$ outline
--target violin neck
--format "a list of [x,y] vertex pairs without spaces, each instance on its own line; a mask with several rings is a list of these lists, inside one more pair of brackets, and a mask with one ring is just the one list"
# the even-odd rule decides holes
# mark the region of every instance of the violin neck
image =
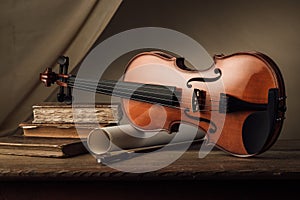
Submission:
[[104,80],[96,81],[81,79],[77,79],[73,76],[67,79],[67,86],[73,88],[85,91],[94,92],[111,96],[121,97],[122,98],[155,104],[159,104],[164,106],[173,107],[178,107],[181,95],[181,91],[176,88],[177,87],[151,84],[146,84],[130,82],[126,82],[110,80]]

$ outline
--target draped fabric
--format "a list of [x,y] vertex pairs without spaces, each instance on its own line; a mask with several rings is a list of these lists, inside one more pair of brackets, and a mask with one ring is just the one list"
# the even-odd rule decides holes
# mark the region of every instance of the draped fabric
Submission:
[[0,103],[1,107],[0,122],[0,136],[11,134],[17,129],[19,123],[24,121],[30,117],[32,113],[32,105],[46,100],[55,89],[56,87],[46,88],[39,82],[39,73],[43,71],[46,67],[52,67],[57,70],[56,61],[59,55],[65,55],[69,56],[71,61],[70,66],[70,71],[82,60],[106,26],[120,4],[122,0],[77,0],[79,1],[69,0],[50,1],[44,0],[29,0],[23,1],[1,0],[0,5],[0,58],[1,62],[0,73],[0,88],[1,94]]

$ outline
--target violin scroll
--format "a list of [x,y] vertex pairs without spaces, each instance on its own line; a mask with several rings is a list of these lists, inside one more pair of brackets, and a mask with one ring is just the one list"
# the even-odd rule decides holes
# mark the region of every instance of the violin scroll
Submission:
[[46,87],[50,87],[51,85],[55,83],[60,86],[65,87],[67,87],[67,83],[60,80],[61,78],[65,78],[66,79],[70,77],[70,75],[64,74],[58,74],[52,71],[52,68],[46,68],[44,72],[42,73],[40,73],[40,81],[44,83]]
[[58,80],[58,76],[54,71],[53,73],[52,68],[46,68],[44,72],[42,73],[40,73],[40,80],[44,83],[46,87],[50,87],[53,84]]
[[[72,76],[68,74],[68,72],[69,58],[64,56],[60,56],[57,61],[57,62],[60,66],[59,67],[59,74],[56,73],[52,71],[52,68],[46,68],[46,70],[42,73],[40,73],[40,81],[44,83],[46,87],[50,87],[51,85],[55,83],[60,86],[59,92],[57,95],[57,99],[59,102],[63,102],[65,101],[69,104],[72,100],[71,88],[68,85],[68,84],[67,80]],[[67,88],[67,93],[65,94],[64,88]]]

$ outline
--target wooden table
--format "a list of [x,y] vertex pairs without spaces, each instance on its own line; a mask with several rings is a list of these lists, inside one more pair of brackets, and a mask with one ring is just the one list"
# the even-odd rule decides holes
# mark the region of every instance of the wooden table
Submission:
[[[181,197],[185,197],[189,195],[204,195],[220,197],[222,194],[227,195],[234,191],[238,188],[238,194],[242,195],[247,194],[251,196],[258,190],[268,197],[269,193],[277,196],[294,194],[297,190],[300,178],[300,140],[287,141],[282,140],[277,142],[270,150],[254,158],[236,158],[218,150],[213,151],[206,157],[202,159],[198,158],[199,144],[192,147],[180,158],[175,162],[165,168],[155,171],[144,173],[130,173],[118,171],[107,166],[101,165],[97,163],[94,157],[88,154],[66,159],[0,155],[0,200],[2,195],[13,195],[14,188],[20,187],[23,194],[27,194],[28,198],[31,199],[32,195],[36,194],[34,188],[40,188],[40,191],[48,187],[47,193],[39,192],[39,197],[48,197],[53,189],[57,195],[68,195],[68,197],[77,197],[81,194],[88,195],[92,195],[91,191],[96,191],[95,196],[101,195],[107,197],[111,197],[111,195],[123,196],[123,194],[115,191],[116,190],[122,191],[127,194],[131,191],[138,196],[143,195],[151,189],[150,195],[159,195],[155,191],[163,192],[166,196]],[[135,168],[134,158],[128,164]],[[245,183],[250,187],[241,187]],[[283,186],[288,186],[286,191]],[[160,193],[159,197],[165,196]],[[145,199],[149,198],[146,194]],[[181,190],[180,194],[176,193]],[[157,164],[153,161],[153,165]]]

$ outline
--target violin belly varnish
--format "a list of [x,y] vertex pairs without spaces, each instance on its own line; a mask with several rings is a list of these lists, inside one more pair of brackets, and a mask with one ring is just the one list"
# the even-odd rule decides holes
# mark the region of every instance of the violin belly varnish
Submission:
[[[143,131],[159,130],[176,131],[180,123],[187,123],[203,129],[207,134],[208,144],[212,144],[227,152],[237,156],[251,156],[259,154],[270,148],[279,136],[283,124],[284,116],[286,110],[284,81],[278,67],[271,59],[262,53],[254,52],[241,52],[226,56],[220,55],[214,57],[215,65],[204,71],[199,71],[185,67],[183,58],[177,58],[162,52],[145,52],[135,56],[128,64],[123,81],[119,82],[111,80],[99,80],[97,87],[97,93],[121,97],[123,111],[133,126]],[[75,88],[88,91],[94,84],[92,80],[76,80],[76,88],[74,84],[76,76],[65,74],[56,74],[49,68],[40,75],[42,81],[48,86],[55,82],[62,87]],[[80,85],[81,81],[84,85]]]

